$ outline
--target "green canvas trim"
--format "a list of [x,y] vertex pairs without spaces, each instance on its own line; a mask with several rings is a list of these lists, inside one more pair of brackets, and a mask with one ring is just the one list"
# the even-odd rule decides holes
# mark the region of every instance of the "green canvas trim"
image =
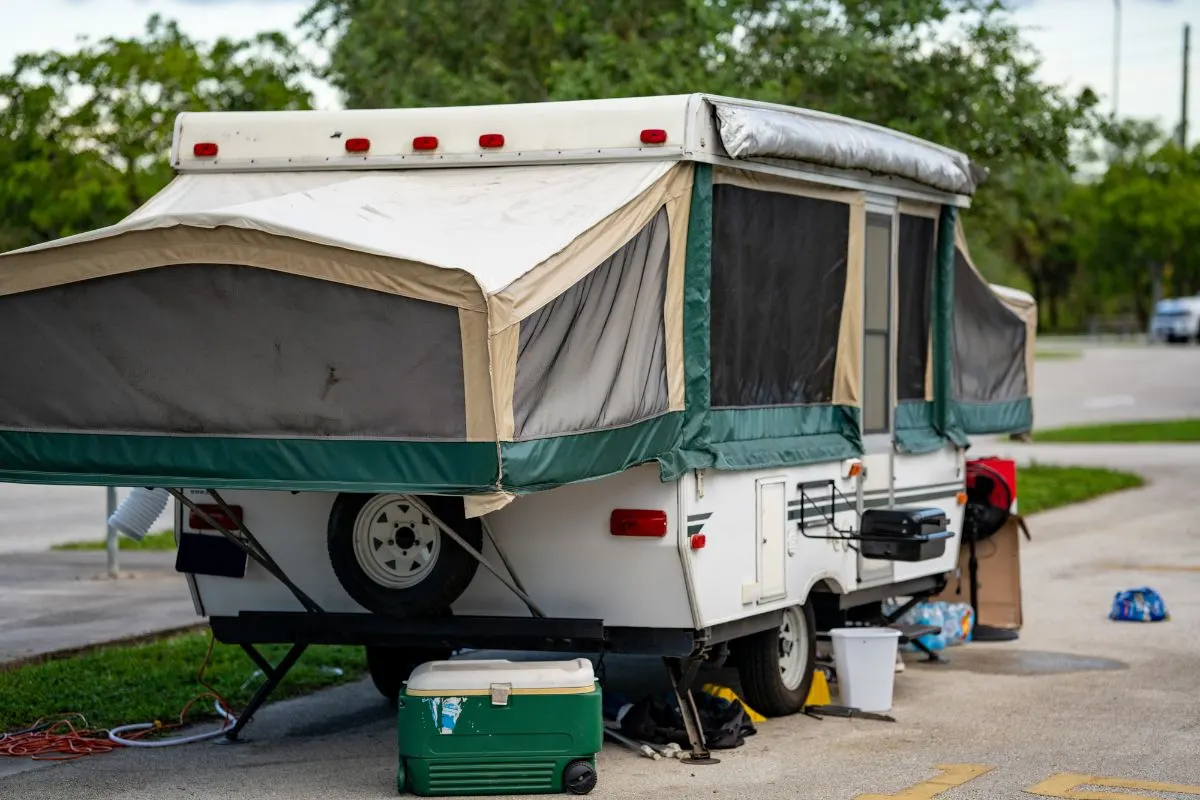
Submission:
[[663,463],[662,480],[673,480],[687,470],[712,466],[712,459],[706,448],[711,435],[709,417],[711,401],[710,331],[713,216],[712,165],[696,163],[691,200],[685,262],[683,319],[684,333],[685,410],[680,446]]
[[822,405],[740,409],[719,409],[711,412],[711,451],[715,467],[730,470],[801,465],[853,457],[862,454],[860,427],[860,409],[851,406]]
[[501,457],[505,467],[504,490],[524,492],[553,488],[565,484],[606,477],[637,465],[672,458],[671,453],[679,442],[684,422],[684,412],[671,412],[655,418],[616,429],[522,441],[501,443]]
[[908,454],[920,454],[938,451],[947,445],[947,439],[940,434],[935,425],[935,403],[927,401],[906,401],[898,404],[895,410],[895,447],[898,452]]
[[957,209],[948,204],[941,207],[938,228],[933,288],[933,353],[934,427],[944,436],[953,440],[961,438],[961,432],[955,424],[951,409],[953,316],[954,310],[953,281],[955,264]]
[[988,403],[971,403],[953,402],[953,410],[955,419],[959,427],[968,434],[1026,433],[1032,430],[1033,418],[1032,398],[1028,397],[1018,399]]
[[68,485],[136,486],[235,489],[285,489],[303,491],[417,492],[467,494],[495,491],[498,469],[495,443],[256,438],[47,433],[0,431],[0,481]]

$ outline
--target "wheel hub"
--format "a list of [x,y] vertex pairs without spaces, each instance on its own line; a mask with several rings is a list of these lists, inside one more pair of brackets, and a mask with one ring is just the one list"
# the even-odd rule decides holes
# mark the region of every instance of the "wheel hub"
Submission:
[[790,608],[784,611],[779,630],[779,668],[782,681],[789,690],[795,690],[802,684],[807,666],[808,636],[807,626],[803,615],[798,609]]
[[441,549],[441,533],[437,526],[406,497],[401,495],[379,495],[372,499],[360,512],[355,521],[353,538],[355,557],[363,571],[376,583],[387,588],[403,589],[416,585],[426,578],[435,565]]

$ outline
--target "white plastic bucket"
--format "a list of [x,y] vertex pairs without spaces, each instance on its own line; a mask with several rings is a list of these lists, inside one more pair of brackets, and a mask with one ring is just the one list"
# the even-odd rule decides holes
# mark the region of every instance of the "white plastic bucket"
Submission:
[[850,627],[830,630],[839,693],[843,705],[869,712],[886,712],[892,708],[896,657],[900,632],[891,628],[867,627]]
[[121,533],[136,541],[143,539],[151,527],[166,508],[167,503],[171,496],[165,489],[148,489],[139,487],[133,489],[131,493],[120,505],[109,519],[108,524]]

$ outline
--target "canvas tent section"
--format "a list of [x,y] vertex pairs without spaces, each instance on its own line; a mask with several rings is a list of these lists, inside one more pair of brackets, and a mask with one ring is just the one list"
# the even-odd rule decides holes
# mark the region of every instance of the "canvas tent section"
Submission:
[[[21,344],[0,354],[0,479],[48,483],[428,491],[471,494],[523,489],[619,471],[632,459],[650,460],[676,443],[683,404],[682,287],[693,166],[667,162],[420,171],[182,175],[138,212],[116,226],[0,256],[0,337]],[[582,367],[607,390],[583,392]]]
[[989,284],[972,262],[961,222],[956,225],[952,283],[953,287],[953,319],[951,337],[950,405],[956,427],[967,434],[981,434],[1027,432],[1032,428],[1032,384],[1034,339],[1036,331],[1036,308],[1016,297],[1006,299]]
[[859,379],[864,202],[862,192],[837,190],[759,173],[700,164],[696,166],[685,284],[685,372],[687,383],[684,440],[681,449],[663,461],[663,477],[674,477],[689,468],[745,469],[833,460],[861,451]]

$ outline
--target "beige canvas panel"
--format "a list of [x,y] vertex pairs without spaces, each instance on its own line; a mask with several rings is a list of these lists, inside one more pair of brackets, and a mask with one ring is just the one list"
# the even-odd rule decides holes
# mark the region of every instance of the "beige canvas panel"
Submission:
[[860,193],[852,193],[853,198],[851,202],[847,260],[847,274],[834,375],[833,404],[861,407],[861,368],[862,356],[866,218],[865,197]]
[[725,184],[752,190],[763,191],[842,202],[851,202],[862,196],[862,192],[837,188],[797,180],[773,174],[725,167],[716,167],[713,171],[713,183],[718,184]]
[[506,492],[499,492],[489,494],[464,496],[464,502],[465,518],[470,519],[484,516],[504,508],[515,499],[516,495]]
[[683,340],[684,323],[683,315],[687,241],[691,207],[692,184],[694,180],[694,165],[689,163],[683,166],[689,174],[687,191],[667,202],[667,209],[670,232],[667,280],[664,308],[665,341],[669,410],[680,411],[685,408],[685,386]]
[[562,294],[611,256],[645,227],[663,206],[667,206],[672,238],[676,238],[676,225],[681,217],[686,218],[687,205],[679,202],[690,194],[695,168],[689,163],[679,163],[637,197],[577,238],[566,248],[539,264],[503,290],[488,298],[491,330],[494,334],[518,323]]
[[899,198],[898,203],[898,207],[899,213],[914,216],[918,216],[936,219],[940,218],[940,206],[936,204]]
[[466,433],[468,441],[496,441],[496,418],[492,401],[492,384],[489,364],[487,318],[487,313],[460,309],[459,314],[462,348],[465,409],[466,413]]
[[256,267],[479,311],[486,309],[478,282],[467,272],[434,267],[424,264],[337,248],[247,229],[223,226],[214,228],[175,226],[130,232],[70,245],[12,254],[0,259],[0,296],[159,267],[192,264],[220,264]]
[[[1035,361],[1037,322],[1037,304],[1024,304],[1017,300],[996,293],[997,298],[1026,324],[1027,333],[1025,355],[1027,389],[1029,396],[1033,397],[1034,387]],[[956,246],[961,250],[969,267],[986,283],[990,284],[974,264],[969,251],[961,215],[957,218],[955,234]]]
[[933,386],[933,372],[932,368],[933,356],[933,337],[931,329],[927,345],[927,354],[924,384],[924,399],[928,402],[933,402],[935,398]]
[[512,325],[504,330],[490,335],[488,340],[491,363],[491,376],[497,441],[513,441],[515,433],[514,402],[516,370],[519,347],[519,325]]

